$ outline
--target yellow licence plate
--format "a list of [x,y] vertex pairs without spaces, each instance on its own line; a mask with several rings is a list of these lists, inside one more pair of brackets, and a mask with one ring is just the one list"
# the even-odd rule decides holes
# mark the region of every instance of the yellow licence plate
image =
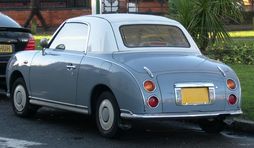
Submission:
[[209,89],[207,88],[183,88],[181,89],[182,103],[184,105],[193,105],[204,104],[208,104],[209,102],[209,94],[208,96]]
[[2,55],[2,53],[4,54],[8,53],[12,53],[13,51],[12,45],[10,45],[0,44],[0,52]]

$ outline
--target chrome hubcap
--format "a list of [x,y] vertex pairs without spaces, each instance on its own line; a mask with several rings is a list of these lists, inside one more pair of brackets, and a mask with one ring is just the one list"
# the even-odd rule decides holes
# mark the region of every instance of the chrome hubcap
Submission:
[[15,108],[19,111],[23,111],[24,107],[25,107],[26,99],[27,99],[26,96],[25,88],[21,85],[19,85],[15,88],[14,93],[14,97],[13,95],[14,99],[14,104]]
[[106,99],[102,101],[99,107],[99,121],[101,126],[103,130],[108,130],[113,126],[114,118],[114,109],[112,103],[107,99]]
[[109,119],[109,109],[104,107],[102,110],[102,117],[104,122],[107,122]]

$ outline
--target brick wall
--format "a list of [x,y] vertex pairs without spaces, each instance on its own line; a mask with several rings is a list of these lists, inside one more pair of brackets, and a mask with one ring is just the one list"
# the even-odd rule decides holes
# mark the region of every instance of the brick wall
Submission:
[[[41,12],[48,25],[52,27],[56,27],[60,25],[63,21],[69,18],[78,16],[91,14],[91,10],[89,9],[61,9],[59,10],[42,10]],[[2,10],[1,12],[9,16],[15,20],[21,25],[25,25],[24,24],[26,20],[29,16],[30,12],[29,10]],[[40,21],[37,20],[38,25],[41,26]],[[36,16],[35,18],[37,19]]]
[[167,14],[168,12],[168,4],[166,3],[162,4],[157,1],[145,2],[143,2],[141,1],[138,6],[138,9],[140,13],[150,13],[148,12],[152,13],[150,12],[157,14],[155,13]]

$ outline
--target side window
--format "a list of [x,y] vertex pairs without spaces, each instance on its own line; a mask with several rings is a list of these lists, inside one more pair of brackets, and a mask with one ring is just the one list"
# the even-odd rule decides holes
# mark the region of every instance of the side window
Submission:
[[88,26],[84,24],[80,23],[66,23],[60,31],[52,42],[49,48],[54,49],[70,50],[77,51],[85,51],[87,46],[88,32]]

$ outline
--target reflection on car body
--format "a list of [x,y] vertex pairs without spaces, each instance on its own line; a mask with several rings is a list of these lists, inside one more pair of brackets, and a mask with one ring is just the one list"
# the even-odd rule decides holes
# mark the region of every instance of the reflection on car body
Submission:
[[239,81],[234,71],[225,64],[209,59],[202,55],[194,41],[184,27],[176,21],[159,16],[130,14],[108,14],[77,17],[65,21],[55,33],[50,41],[42,40],[41,44],[45,48],[41,51],[21,52],[12,57],[8,66],[7,84],[10,95],[12,99],[14,112],[20,116],[27,116],[35,112],[40,106],[45,106],[82,113],[94,116],[98,129],[103,136],[110,137],[116,136],[119,130],[119,126],[125,124],[126,120],[145,119],[155,120],[180,118],[198,120],[202,129],[208,132],[218,133],[224,129],[224,119],[233,115],[238,115],[242,113],[240,106],[241,96],[241,90]]

